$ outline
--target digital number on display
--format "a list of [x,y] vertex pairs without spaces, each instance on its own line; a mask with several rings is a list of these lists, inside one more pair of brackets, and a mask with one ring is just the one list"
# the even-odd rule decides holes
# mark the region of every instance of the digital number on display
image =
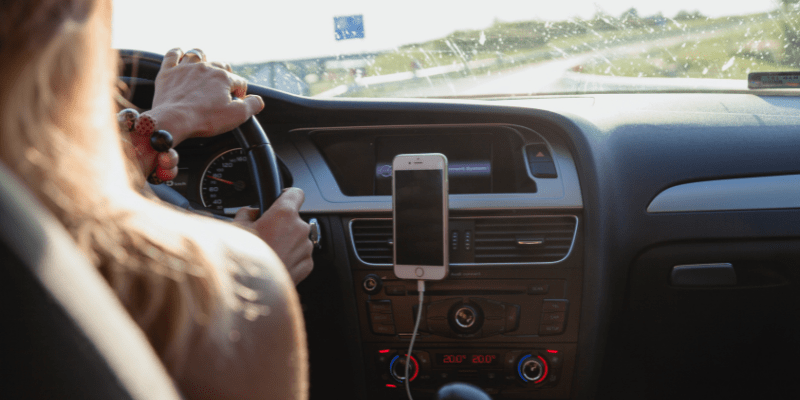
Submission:
[[448,365],[494,365],[497,361],[497,354],[438,354],[437,356],[439,364]]

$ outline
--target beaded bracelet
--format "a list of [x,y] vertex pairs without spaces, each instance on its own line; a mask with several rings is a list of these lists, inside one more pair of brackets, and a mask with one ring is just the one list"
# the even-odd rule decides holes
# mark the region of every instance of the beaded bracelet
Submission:
[[[165,153],[169,151],[173,144],[173,140],[172,136],[169,132],[162,130],[156,130],[156,120],[147,114],[141,114],[137,111],[128,107],[117,114],[117,120],[121,131],[126,132],[131,135],[136,135],[150,138],[149,143],[154,150],[159,153]],[[161,184],[165,180],[161,178],[169,172],[159,164],[152,173],[147,178],[148,182],[155,184]],[[140,158],[143,154],[136,148],[136,150]],[[159,160],[158,155],[155,159]]]

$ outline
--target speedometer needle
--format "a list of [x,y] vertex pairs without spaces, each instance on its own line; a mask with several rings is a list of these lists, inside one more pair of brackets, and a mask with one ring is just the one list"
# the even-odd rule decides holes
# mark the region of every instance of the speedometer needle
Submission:
[[208,178],[224,183],[230,185],[234,185],[234,183],[230,181],[219,178],[209,175],[207,175]]

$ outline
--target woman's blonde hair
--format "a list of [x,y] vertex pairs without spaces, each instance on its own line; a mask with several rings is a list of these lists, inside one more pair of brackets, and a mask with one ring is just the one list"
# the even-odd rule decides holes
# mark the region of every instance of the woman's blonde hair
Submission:
[[[105,277],[136,321],[144,330],[162,360],[174,376],[181,369],[192,326],[206,323],[213,312],[219,286],[198,244],[187,234],[181,235],[177,227],[165,236],[154,219],[179,213],[145,200],[136,188],[144,185],[143,177],[124,155],[114,119],[113,93],[116,55],[110,48],[110,0],[22,0],[3,2],[0,8],[0,159],[26,182],[42,203],[61,221],[80,248]],[[164,238],[178,238],[166,244]]]

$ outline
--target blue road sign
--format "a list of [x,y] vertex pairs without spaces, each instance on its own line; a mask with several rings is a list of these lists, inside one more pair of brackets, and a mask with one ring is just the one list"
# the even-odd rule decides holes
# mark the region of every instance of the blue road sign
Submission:
[[363,15],[353,15],[349,16],[334,17],[335,29],[335,36],[336,40],[343,40],[359,38],[365,38],[364,34]]

